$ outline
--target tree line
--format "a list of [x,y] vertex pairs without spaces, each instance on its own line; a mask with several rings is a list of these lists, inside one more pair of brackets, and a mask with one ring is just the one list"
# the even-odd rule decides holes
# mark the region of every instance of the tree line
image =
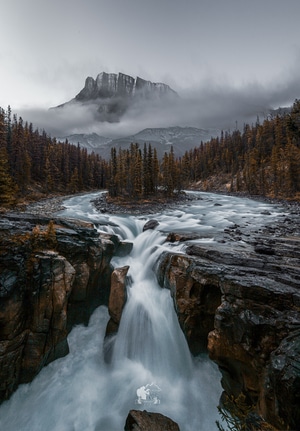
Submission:
[[171,196],[195,184],[203,190],[209,190],[216,181],[222,179],[227,182],[227,190],[233,192],[246,192],[253,195],[300,199],[300,101],[296,100],[290,112],[267,117],[261,124],[258,118],[254,125],[245,124],[242,131],[237,129],[232,132],[222,132],[221,135],[186,152],[182,157],[175,158],[172,146],[160,161],[154,147],[145,143],[142,149],[137,143],[132,143],[128,149],[120,149],[112,148],[110,160],[106,161],[93,152],[89,155],[85,148],[65,142],[59,142],[42,131],[34,130],[33,125],[23,121],[21,117],[11,116],[10,108],[5,111],[0,108],[0,205],[8,205],[29,193],[39,192],[44,194],[73,193],[95,189],[108,189],[110,196],[117,198],[123,195],[133,199],[139,199],[160,194]]
[[151,144],[144,143],[143,152],[138,143],[131,144],[129,149],[119,149],[117,153],[116,148],[112,148],[111,152],[110,167],[110,177],[108,191],[111,197],[126,196],[133,199],[139,199],[162,194],[169,197],[181,191],[180,174],[177,162],[174,156],[173,148],[171,148],[170,153],[165,153],[162,162],[158,160],[156,149],[152,148]]
[[198,182],[203,189],[211,187],[211,178],[224,176],[228,182],[228,191],[237,192],[246,192],[253,195],[258,195],[271,197],[300,199],[300,101],[296,100],[290,112],[266,118],[261,125],[259,119],[252,126],[245,124],[242,131],[238,130],[231,132],[222,132],[220,137],[214,138],[205,144],[201,143],[199,147],[185,153],[179,163],[183,183],[188,184]]
[[8,205],[29,194],[34,195],[48,195],[52,193],[73,193],[92,189],[105,188],[108,172],[108,163],[95,153],[88,154],[86,149],[72,144],[67,141],[59,142],[47,135],[45,131],[34,129],[32,123],[25,122],[14,114],[12,118],[10,107],[6,111],[0,107],[0,205]]

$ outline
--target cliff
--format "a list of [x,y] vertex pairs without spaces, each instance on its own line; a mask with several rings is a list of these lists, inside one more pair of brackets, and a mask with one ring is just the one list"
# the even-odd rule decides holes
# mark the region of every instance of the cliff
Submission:
[[[211,359],[217,363],[222,374],[222,385],[224,389],[224,395],[237,399],[240,394],[244,394],[249,405],[254,405],[257,413],[278,429],[287,429],[298,430],[300,422],[300,293],[299,285],[300,275],[300,251],[299,232],[276,233],[276,227],[269,228],[269,232],[242,232],[237,225],[232,230],[219,237],[217,242],[203,246],[187,243],[185,253],[176,254],[169,252],[162,254],[156,269],[161,286],[170,289],[181,326],[185,334],[192,351],[198,353],[207,347]],[[179,241],[189,240],[181,235],[170,235],[168,240]]]
[[112,257],[122,245],[114,235],[99,235],[90,223],[55,219],[53,223],[49,218],[17,215],[10,215],[0,219],[0,396],[0,400],[7,399],[20,383],[30,382],[43,366],[51,361],[68,353],[67,334],[74,324],[88,322],[90,314],[99,305],[108,303],[111,270],[110,261]]
[[138,77],[134,77],[121,73],[116,74],[112,73],[101,72],[95,79],[91,77],[87,77],[85,83],[84,88],[70,101],[60,105],[56,108],[63,108],[73,104],[83,104],[91,106],[95,113],[97,120],[102,121],[115,122],[119,121],[122,116],[131,105],[138,102],[146,103],[152,100],[164,100],[169,99],[173,100],[178,97],[177,93],[166,84],[162,83],[155,83]]

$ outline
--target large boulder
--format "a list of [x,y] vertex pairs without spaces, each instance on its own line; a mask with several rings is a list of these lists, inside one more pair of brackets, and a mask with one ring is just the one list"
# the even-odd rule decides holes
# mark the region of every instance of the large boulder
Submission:
[[134,410],[130,410],[130,411],[127,417],[124,429],[126,431],[180,431],[178,424],[167,417],[159,413],[154,413],[145,411]]
[[[120,322],[122,314],[123,309],[127,299],[126,284],[126,279],[129,268],[129,266],[124,266],[123,268],[115,268],[111,276],[111,284],[109,300],[108,309],[110,317],[110,320],[107,327],[106,336],[110,335],[113,332],[116,332]],[[114,330],[112,331],[112,327]]]

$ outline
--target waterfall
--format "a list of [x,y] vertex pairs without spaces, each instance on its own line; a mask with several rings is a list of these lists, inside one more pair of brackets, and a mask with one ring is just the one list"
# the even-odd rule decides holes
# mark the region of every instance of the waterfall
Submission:
[[[112,354],[110,363],[106,363],[103,356],[105,329],[109,318],[106,306],[101,306],[93,314],[87,328],[80,324],[73,329],[68,338],[70,354],[47,365],[30,384],[21,385],[11,398],[0,406],[0,429],[8,431],[119,431],[123,429],[129,409],[144,409],[166,415],[179,424],[181,431],[213,431],[217,429],[215,422],[219,417],[216,407],[221,393],[220,374],[215,364],[208,360],[207,356],[191,357],[186,341],[178,323],[169,291],[158,286],[155,275],[152,270],[155,261],[167,245],[162,231],[193,232],[199,234],[201,242],[211,242],[218,233],[234,223],[258,227],[267,223],[261,211],[272,208],[265,204],[239,198],[206,194],[201,194],[201,199],[180,207],[176,210],[155,215],[159,222],[159,231],[142,231],[147,219],[129,216],[111,216],[97,213],[90,203],[95,194],[71,198],[65,202],[66,208],[60,215],[92,221],[99,229],[119,235],[123,240],[133,242],[134,246],[130,256],[114,258],[113,263],[115,267],[130,265],[128,274],[132,282],[127,286],[128,298],[117,335],[111,339]],[[269,223],[279,215],[273,212],[268,218]]]
[[[176,379],[176,376],[191,376],[192,366],[192,359],[184,336],[180,328],[169,291],[159,286],[152,268],[161,251],[161,246],[165,239],[163,235],[155,231],[148,230],[139,234],[133,241],[134,245],[133,250],[130,256],[117,260],[119,266],[130,265],[129,274],[131,282],[127,288],[127,301],[123,311],[119,329],[114,341],[112,363],[114,367],[119,367],[121,362],[126,358],[136,362],[153,374],[153,378],[166,377]],[[136,231],[134,223],[132,228]]]

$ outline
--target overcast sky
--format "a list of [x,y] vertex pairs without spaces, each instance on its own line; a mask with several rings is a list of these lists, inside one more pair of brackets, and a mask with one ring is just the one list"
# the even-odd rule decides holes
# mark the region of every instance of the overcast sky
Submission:
[[88,0],[0,0],[1,11],[0,16],[0,106],[6,108],[9,104],[15,111],[27,109],[47,109],[71,99],[83,88],[86,76],[96,77],[101,71],[116,73],[120,72],[157,82],[165,82],[185,97],[195,98],[203,96],[205,102],[220,92],[224,100],[228,97],[230,104],[250,97],[253,104],[275,107],[287,105],[300,97],[300,0]]

